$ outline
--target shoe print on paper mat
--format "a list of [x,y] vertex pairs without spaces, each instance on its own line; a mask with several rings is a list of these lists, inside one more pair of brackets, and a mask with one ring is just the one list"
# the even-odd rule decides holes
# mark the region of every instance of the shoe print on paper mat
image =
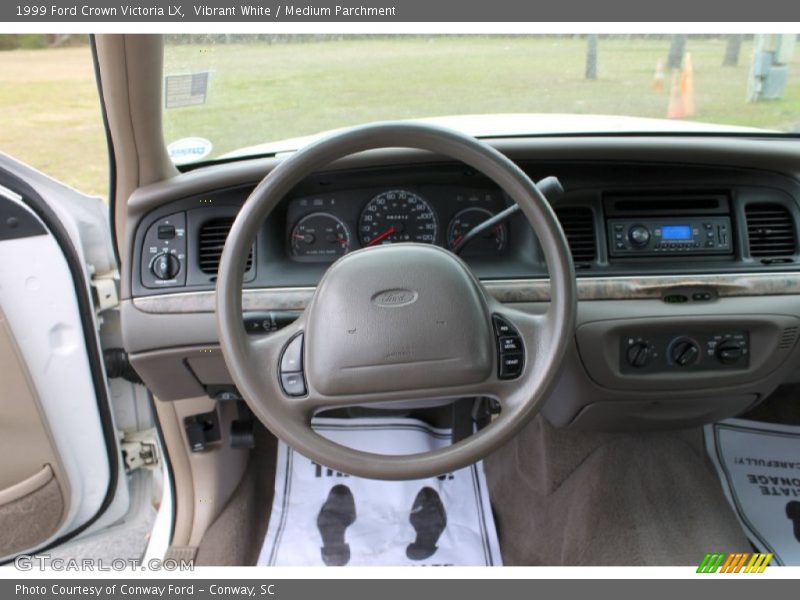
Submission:
[[[310,565],[325,566],[408,565],[496,566],[502,564],[482,462],[439,477],[412,481],[384,481],[365,479],[337,472],[315,463],[279,442],[274,498],[268,531],[259,557],[259,565]],[[361,450],[383,454],[412,454],[436,449],[450,444],[451,430],[434,428],[419,420],[391,418],[345,419],[318,418],[312,423],[315,431],[335,442]]]
[[705,427],[706,449],[716,468],[724,491],[751,543],[762,553],[773,555],[771,564],[777,565],[800,566],[800,427],[772,424],[740,419],[729,419]]

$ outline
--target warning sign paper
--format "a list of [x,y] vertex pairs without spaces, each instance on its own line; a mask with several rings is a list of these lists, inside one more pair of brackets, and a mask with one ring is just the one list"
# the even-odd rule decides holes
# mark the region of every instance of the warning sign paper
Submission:
[[726,495],[734,508],[751,542],[763,553],[774,553],[773,564],[788,565],[800,565],[800,427],[785,426],[738,419],[730,419],[706,427],[705,436],[707,450],[716,467]]
[[[377,481],[346,475],[316,464],[280,442],[278,453],[274,501],[268,530],[258,565],[316,565],[320,566],[369,565],[476,565],[489,566],[502,564],[482,464],[477,464],[440,477],[411,481]],[[450,430],[432,428],[417,419],[315,419],[313,426],[318,433],[340,444],[380,454],[409,454],[430,451],[450,443]]]

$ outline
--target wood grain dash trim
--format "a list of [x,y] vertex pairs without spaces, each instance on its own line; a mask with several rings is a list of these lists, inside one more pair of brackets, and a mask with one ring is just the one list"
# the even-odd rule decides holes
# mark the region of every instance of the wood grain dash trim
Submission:
[[[762,296],[800,294],[800,273],[789,272],[720,274],[688,276],[660,276],[579,278],[577,282],[579,301],[608,300],[661,299],[665,293],[683,288],[706,288],[720,297]],[[216,294],[213,290],[140,297],[132,301],[140,311],[156,314],[215,312]],[[264,310],[302,310],[308,305],[314,293],[314,287],[288,288],[248,289],[243,292],[243,307],[245,311]],[[545,302],[550,300],[550,285],[547,279],[530,280],[489,280],[482,283],[498,301],[506,303]]]

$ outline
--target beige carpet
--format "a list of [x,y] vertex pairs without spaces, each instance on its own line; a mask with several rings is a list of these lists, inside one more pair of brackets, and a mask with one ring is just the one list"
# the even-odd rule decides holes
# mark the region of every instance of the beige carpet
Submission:
[[275,464],[277,449],[277,440],[265,428],[256,424],[256,447],[252,452],[242,480],[224,509],[205,534],[199,546],[195,560],[197,565],[206,566],[232,566],[255,565],[266,533],[274,488]]
[[671,433],[623,434],[580,433],[554,429],[541,418],[537,418],[513,442],[486,459],[486,468],[505,565],[698,565],[706,552],[750,551],[750,547],[723,495],[718,481],[704,453],[701,429]]

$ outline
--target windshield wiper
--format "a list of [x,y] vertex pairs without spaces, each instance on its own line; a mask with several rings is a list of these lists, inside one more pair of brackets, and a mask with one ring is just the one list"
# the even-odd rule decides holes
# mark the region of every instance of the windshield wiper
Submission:
[[[486,220],[480,223],[467,233],[463,237],[451,250],[458,255],[471,241],[475,239],[521,210],[520,206],[516,203]],[[554,176],[550,176],[538,181],[535,185],[547,200],[552,208],[564,194],[564,190],[558,178]]]

